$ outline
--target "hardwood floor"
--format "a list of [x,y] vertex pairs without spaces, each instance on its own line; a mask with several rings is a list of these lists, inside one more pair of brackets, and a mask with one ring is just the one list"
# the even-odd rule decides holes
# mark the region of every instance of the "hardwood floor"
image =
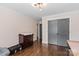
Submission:
[[18,52],[13,55],[14,56],[68,56],[69,54],[68,48],[67,48],[60,46],[48,44],[48,46],[45,45],[38,42],[35,42],[33,45],[33,46],[27,48]]

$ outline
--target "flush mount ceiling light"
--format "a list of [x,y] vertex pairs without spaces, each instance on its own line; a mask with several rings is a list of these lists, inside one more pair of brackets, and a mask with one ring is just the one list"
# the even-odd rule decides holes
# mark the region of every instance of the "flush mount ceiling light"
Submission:
[[45,3],[33,3],[32,6],[36,8],[39,8],[41,12],[42,10],[43,9],[48,5]]

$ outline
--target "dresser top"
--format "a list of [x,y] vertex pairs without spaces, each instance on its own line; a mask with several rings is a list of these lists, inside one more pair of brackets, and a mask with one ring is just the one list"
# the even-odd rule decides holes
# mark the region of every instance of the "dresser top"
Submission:
[[19,34],[28,35],[32,35],[34,33],[21,33]]

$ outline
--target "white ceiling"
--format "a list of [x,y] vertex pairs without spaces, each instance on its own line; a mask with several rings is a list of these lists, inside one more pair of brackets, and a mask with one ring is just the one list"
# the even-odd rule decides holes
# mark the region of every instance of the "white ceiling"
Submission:
[[40,12],[39,9],[32,7],[31,3],[0,3],[0,6],[4,6],[10,8],[19,12],[27,16],[31,16],[36,18],[38,20],[42,19],[41,18],[41,16],[53,15],[56,14],[66,12],[72,11],[79,10],[79,3],[48,3],[47,7],[45,8]]

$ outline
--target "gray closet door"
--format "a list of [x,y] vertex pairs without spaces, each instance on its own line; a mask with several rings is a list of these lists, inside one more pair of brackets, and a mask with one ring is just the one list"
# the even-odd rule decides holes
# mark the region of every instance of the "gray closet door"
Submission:
[[48,43],[51,44],[57,44],[57,20],[51,20],[53,21],[49,21],[48,24]]
[[67,19],[61,19],[57,20],[57,45],[66,46],[67,46],[67,40],[69,40],[69,18],[65,18]]

